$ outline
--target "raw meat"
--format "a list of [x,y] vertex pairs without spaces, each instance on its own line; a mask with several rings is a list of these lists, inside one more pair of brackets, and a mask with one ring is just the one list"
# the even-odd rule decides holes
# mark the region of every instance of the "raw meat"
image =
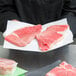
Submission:
[[67,72],[64,68],[58,67],[56,67],[50,71],[45,75],[47,76],[67,76]]
[[68,28],[70,26],[66,25],[54,25],[56,26],[51,26],[46,29],[46,30],[42,32],[38,35],[36,36],[38,37],[36,37],[38,41],[39,47],[43,52],[47,51],[52,48],[55,44],[59,42],[63,39],[63,34],[64,36],[63,32],[65,32]]
[[17,62],[13,60],[2,58],[0,58],[0,75],[3,76],[9,75],[7,76],[11,75],[12,76],[12,75],[14,72],[16,68],[17,64]]
[[47,72],[45,76],[76,76],[76,68],[72,66],[73,65],[66,63],[65,61],[63,62],[59,65],[60,66],[53,68],[55,69],[50,70],[48,73]]
[[51,31],[49,30],[54,31],[55,31],[59,33],[64,33],[68,28],[69,30],[69,25],[54,25],[49,27],[48,26],[47,31]]
[[23,47],[30,43],[41,30],[42,29],[41,25],[37,25],[35,26],[31,26],[22,28],[15,31],[9,35],[5,37],[5,41],[6,40],[11,43],[17,46],[22,47]]
[[72,65],[69,64],[64,61],[65,62],[62,62],[59,66],[63,68],[70,69],[72,69]]
[[37,38],[39,46],[39,47],[43,52],[48,50],[50,48],[60,40],[62,39],[63,35],[56,32],[53,32],[49,31],[51,32],[45,31],[41,33],[40,33]]
[[65,62],[62,62],[59,66],[66,69],[67,73],[67,76],[76,76],[76,68],[75,68],[70,64],[69,64],[64,61]]

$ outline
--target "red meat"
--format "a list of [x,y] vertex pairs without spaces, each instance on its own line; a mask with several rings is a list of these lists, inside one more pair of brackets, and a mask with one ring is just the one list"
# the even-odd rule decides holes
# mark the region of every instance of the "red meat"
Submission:
[[45,31],[41,33],[37,36],[38,44],[39,44],[39,48],[43,51],[46,51],[54,45],[60,40],[62,40],[60,39],[64,36],[63,35],[56,32],[48,31],[50,32],[47,31]]
[[53,25],[55,26],[51,26],[47,28],[47,31],[51,31],[49,30],[54,31],[55,31],[59,33],[64,33],[69,27],[69,25]]
[[58,67],[56,67],[50,71],[45,75],[47,76],[67,76],[67,72],[64,68]]
[[4,76],[5,75],[11,74],[15,71],[17,64],[18,63],[13,60],[2,58],[0,58],[0,75]]
[[67,30],[69,26],[67,25],[56,25],[48,27],[45,31],[41,32],[38,36],[37,34],[37,37],[36,37],[38,41],[39,47],[43,52],[48,50],[52,48],[55,44],[59,42],[63,39],[63,34],[64,36],[63,32]]
[[6,40],[11,43],[17,46],[22,47],[23,47],[30,43],[41,30],[42,26],[41,28],[41,25],[37,25],[35,26],[31,26],[22,28],[15,31],[9,35],[5,37],[5,41]]
[[65,62],[62,62],[59,66],[66,69],[72,69],[72,65],[69,64],[64,61]]
[[60,67],[65,68],[67,72],[67,76],[76,76],[76,68],[75,68],[70,64],[69,64],[64,61],[64,63],[63,61],[60,65]]
[[72,66],[73,65],[66,63],[65,61],[63,62],[59,65],[60,66],[53,68],[55,69],[50,70],[48,73],[47,72],[45,76],[76,76],[76,68]]

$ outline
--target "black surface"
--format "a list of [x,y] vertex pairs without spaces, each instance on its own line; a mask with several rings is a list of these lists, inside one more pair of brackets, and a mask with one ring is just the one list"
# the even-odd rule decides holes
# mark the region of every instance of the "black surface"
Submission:
[[61,48],[51,51],[50,51],[46,53],[31,52],[20,51],[16,50],[12,50],[4,49],[1,47],[0,48],[0,57],[12,59],[17,61],[18,62],[18,66],[25,69],[29,71],[41,68],[49,65],[58,60],[65,61],[74,66],[75,68],[76,66],[76,45],[69,45],[65,46]]

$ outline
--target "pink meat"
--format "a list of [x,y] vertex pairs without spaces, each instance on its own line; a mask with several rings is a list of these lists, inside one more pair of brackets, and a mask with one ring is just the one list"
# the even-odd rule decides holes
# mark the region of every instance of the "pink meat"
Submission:
[[37,34],[37,37],[36,37],[38,41],[39,47],[43,52],[48,50],[52,48],[55,44],[59,42],[63,39],[63,34],[64,36],[63,32],[67,30],[69,26],[67,25],[56,25],[48,27],[45,31],[41,32],[38,36]]
[[59,66],[66,69],[67,73],[67,76],[76,76],[76,68],[72,66],[72,65],[65,62],[65,61],[63,62],[62,62]]
[[51,26],[47,28],[47,31],[49,31],[49,30],[58,32],[63,33],[69,28],[69,25],[53,25],[55,26]]
[[5,75],[13,72],[15,69],[17,65],[17,62],[13,60],[2,58],[0,58],[0,75]]
[[63,61],[59,66],[66,69],[72,69],[72,65],[67,63],[68,62]]
[[67,76],[67,72],[64,68],[58,67],[56,67],[50,71],[45,75],[47,76]]
[[59,65],[59,66],[54,68],[47,73],[46,74],[45,76],[76,76],[76,68],[72,66],[73,65],[66,63],[65,61],[63,62]]
[[48,50],[54,46],[52,45],[54,45],[59,41],[62,39],[63,35],[56,32],[50,31],[44,31],[42,32],[36,37],[38,41],[39,47],[43,52]]
[[42,29],[41,25],[37,25],[35,26],[31,26],[22,28],[15,31],[9,35],[5,37],[5,41],[6,40],[11,43],[17,46],[22,47],[23,47],[30,43],[36,36],[41,30]]
[[67,72],[67,76],[76,76],[76,71],[72,70],[68,70]]

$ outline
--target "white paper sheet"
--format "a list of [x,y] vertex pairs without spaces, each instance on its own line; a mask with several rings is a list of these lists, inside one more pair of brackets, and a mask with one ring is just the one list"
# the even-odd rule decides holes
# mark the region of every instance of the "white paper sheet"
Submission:
[[[15,49],[23,51],[29,51],[38,52],[42,52],[39,48],[38,43],[35,38],[31,43],[24,47],[18,47],[12,44],[5,40],[4,39],[4,43],[3,47],[6,48],[11,49]],[[12,21],[8,21],[7,26],[7,28],[3,35],[5,36],[9,34],[15,30],[16,30],[23,27],[28,26],[32,26],[34,25],[22,22]],[[64,39],[59,42],[52,48],[47,51],[50,51],[54,49],[59,48],[65,45],[69,44],[73,42],[73,35],[70,29],[68,29],[64,36]],[[44,31],[47,27],[51,26],[56,25],[62,25],[66,24],[64,25],[68,24],[67,21],[66,17],[65,19],[63,19],[56,21],[48,23],[42,26],[43,29],[41,30]]]

